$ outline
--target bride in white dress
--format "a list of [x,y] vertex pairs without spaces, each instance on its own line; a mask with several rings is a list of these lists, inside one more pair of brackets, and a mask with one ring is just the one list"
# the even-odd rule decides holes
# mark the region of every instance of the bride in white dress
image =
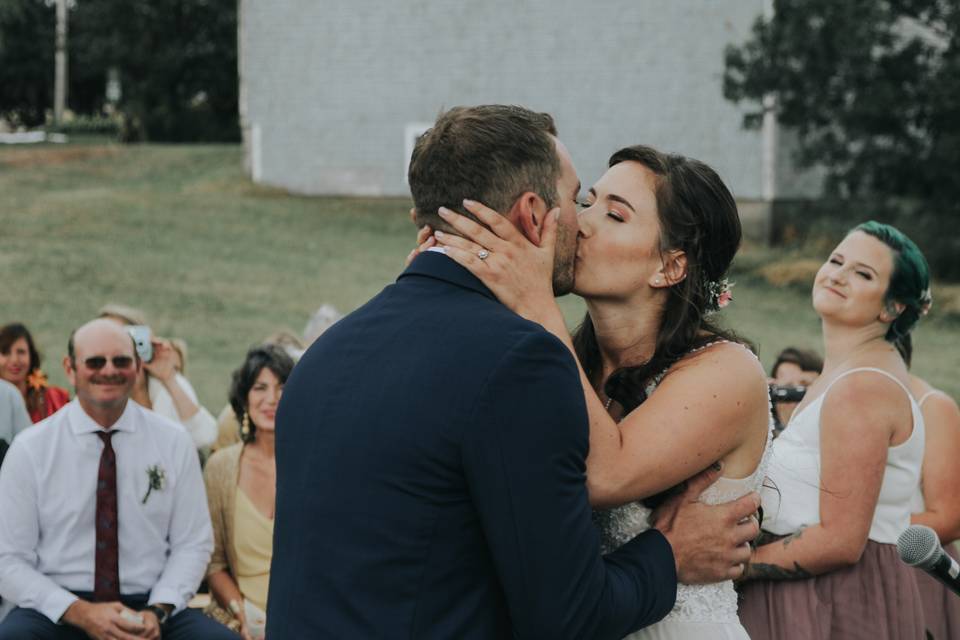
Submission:
[[[437,233],[437,245],[482,280],[505,305],[555,334],[578,358],[591,423],[587,481],[602,540],[612,550],[649,526],[650,511],[639,500],[654,504],[711,464],[722,461],[722,476],[700,496],[700,501],[712,504],[732,501],[760,487],[772,427],[765,373],[752,352],[710,321],[710,315],[731,298],[725,276],[741,240],[740,220],[732,195],[714,171],[698,161],[640,146],[620,150],[610,159],[610,168],[592,189],[580,215],[574,292],[584,299],[589,313],[572,338],[550,288],[556,228],[551,215],[543,216],[540,247],[529,243],[505,218],[477,203],[463,203],[489,230],[458,216],[443,216],[463,237]],[[679,586],[676,607],[664,620],[631,636],[639,638],[748,638],[738,620],[733,585],[729,579],[721,583]],[[680,582],[702,582],[702,576],[686,575],[681,562]],[[743,566],[730,566],[728,578],[740,577]],[[560,198],[579,197],[561,192]]]

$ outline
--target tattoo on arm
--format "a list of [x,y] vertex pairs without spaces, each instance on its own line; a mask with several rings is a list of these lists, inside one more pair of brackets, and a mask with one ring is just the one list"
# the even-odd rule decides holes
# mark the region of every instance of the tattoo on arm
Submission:
[[754,563],[750,564],[748,569],[750,578],[754,579],[777,580],[799,580],[814,577],[812,574],[794,561],[794,569],[788,569],[777,565],[761,563]]
[[785,549],[793,541],[798,539],[802,537],[803,532],[804,528],[802,528],[796,532],[789,535],[783,538],[783,545]]
[[755,548],[758,547],[776,542],[784,538],[784,536],[761,530],[753,545]]

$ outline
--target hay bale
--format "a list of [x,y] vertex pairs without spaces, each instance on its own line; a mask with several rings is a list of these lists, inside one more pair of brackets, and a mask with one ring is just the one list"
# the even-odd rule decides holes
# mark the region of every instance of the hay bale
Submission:
[[797,258],[777,261],[760,267],[756,273],[772,286],[780,287],[787,286],[798,286],[808,288],[812,286],[816,274],[822,264],[822,261],[806,258]]

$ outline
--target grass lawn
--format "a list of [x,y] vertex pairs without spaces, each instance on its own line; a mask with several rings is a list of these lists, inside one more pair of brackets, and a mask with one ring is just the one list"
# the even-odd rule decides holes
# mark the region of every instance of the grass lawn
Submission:
[[[413,243],[414,231],[407,218],[408,199],[304,198],[253,185],[242,174],[240,149],[235,146],[126,146],[92,143],[82,144],[0,148],[0,272],[8,295],[0,310],[0,322],[22,320],[32,329],[46,358],[45,369],[56,384],[66,382],[59,365],[70,329],[92,317],[105,302],[119,302],[145,309],[157,334],[186,338],[190,348],[188,374],[205,405],[214,413],[224,405],[231,370],[240,364],[247,347],[281,327],[300,331],[311,312],[326,301],[343,311],[352,310],[393,281]],[[759,345],[766,365],[786,345],[819,347],[819,326],[804,288],[773,287],[752,273],[757,265],[778,256],[770,250],[746,251],[737,268],[736,302],[727,309],[727,323]],[[960,323],[933,313],[916,335],[916,371],[959,398]],[[562,303],[572,324],[583,311],[582,303],[571,296]]]

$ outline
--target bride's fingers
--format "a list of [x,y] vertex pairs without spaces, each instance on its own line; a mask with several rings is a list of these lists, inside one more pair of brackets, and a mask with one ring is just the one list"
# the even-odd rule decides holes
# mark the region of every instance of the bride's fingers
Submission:
[[476,253],[472,252],[453,246],[446,246],[446,255],[451,258],[459,264],[469,270],[475,275],[479,276],[486,267],[485,262],[478,257]]
[[[405,260],[405,267],[409,267],[412,262],[419,254],[424,252],[437,244],[436,238],[431,234],[426,237],[422,229],[418,234],[418,246],[413,249],[408,255]],[[424,229],[429,229],[429,227],[424,227]]]
[[465,216],[454,212],[444,207],[440,207],[438,213],[444,220],[465,237],[491,250],[498,251],[503,251],[506,246],[505,242],[489,230]]
[[483,204],[466,198],[463,202],[464,207],[471,213],[476,216],[478,220],[489,227],[492,232],[498,237],[508,241],[514,241],[523,238],[516,226],[499,213]]
[[446,248],[454,247],[475,255],[486,248],[468,239],[441,231],[437,231],[434,236],[437,240],[439,246]]
[[417,245],[422,245],[432,236],[433,230],[429,225],[425,225],[421,228],[420,228],[417,234]]
[[548,249],[552,252],[556,247],[556,239],[559,222],[558,220],[560,211],[559,207],[551,210],[546,216],[541,233],[540,247]]

